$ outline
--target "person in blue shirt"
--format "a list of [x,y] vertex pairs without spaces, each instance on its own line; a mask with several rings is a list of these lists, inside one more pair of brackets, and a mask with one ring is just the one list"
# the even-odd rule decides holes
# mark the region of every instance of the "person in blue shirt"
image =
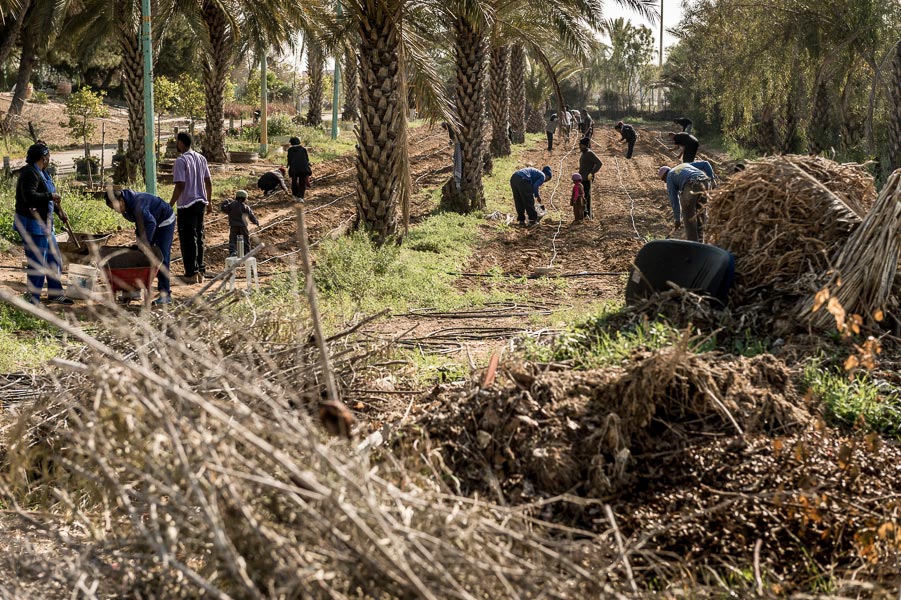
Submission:
[[667,191],[674,214],[675,229],[680,228],[684,218],[686,239],[690,241],[703,242],[703,226],[706,219],[706,196],[713,180],[713,170],[706,161],[699,161],[698,167],[688,163],[683,163],[671,168],[667,166],[661,166],[658,171],[658,177],[666,183]]
[[109,188],[107,192],[106,202],[108,206],[136,225],[136,236],[138,243],[158,248],[162,256],[162,266],[158,273],[158,286],[159,296],[153,304],[171,304],[171,293],[169,273],[171,250],[176,224],[176,214],[170,205],[161,198],[148,193],[138,192],[129,189],[115,190]]
[[540,186],[552,178],[552,172],[550,166],[544,166],[542,170],[529,167],[518,170],[511,176],[510,183],[514,200],[519,225],[526,225],[526,214],[529,220],[527,225],[531,226],[537,224],[541,218],[538,214],[535,207],[535,199],[541,205]]

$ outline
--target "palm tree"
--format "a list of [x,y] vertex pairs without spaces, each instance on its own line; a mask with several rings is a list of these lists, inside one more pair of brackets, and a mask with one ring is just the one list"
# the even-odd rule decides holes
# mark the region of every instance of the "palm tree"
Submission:
[[506,131],[510,121],[510,45],[501,45],[491,49],[491,72],[490,107],[492,127],[492,135],[490,147],[492,156],[497,157],[505,156],[510,154],[510,141]]
[[520,144],[525,143],[525,120],[526,106],[525,73],[526,68],[525,51],[521,44],[513,44],[511,51],[510,74],[510,121],[512,132],[513,143]]
[[9,55],[14,47],[26,15],[31,5],[31,0],[22,0],[18,4],[15,1],[0,3],[0,40],[0,65],[4,64]]
[[321,46],[317,41],[310,39],[308,45],[307,67],[309,86],[309,106],[306,119],[307,123],[312,126],[319,126],[322,122],[322,112],[324,93],[324,77],[325,57]]
[[223,129],[224,125],[224,94],[229,68],[234,58],[236,34],[236,24],[226,11],[221,3],[216,0],[202,0],[200,6],[200,20],[203,26],[199,32],[204,50],[202,60],[202,77],[205,90],[205,104],[206,126],[203,150],[206,157],[213,162],[227,162]]
[[486,79],[485,75],[488,44],[483,18],[460,15],[453,22],[456,59],[456,81],[455,96],[456,110],[460,125],[456,135],[460,148],[462,167],[459,188],[454,185],[445,186],[442,201],[449,209],[464,213],[484,208],[484,196],[482,180],[485,147],[484,128]]
[[338,47],[353,33],[358,34],[359,47],[356,57],[359,77],[360,111],[357,133],[356,188],[357,226],[369,232],[376,244],[383,244],[397,234],[399,208],[405,228],[409,218],[410,193],[412,186],[409,168],[406,115],[407,111],[408,90],[413,91],[418,107],[434,118],[441,116],[455,125],[454,118],[444,103],[441,81],[435,72],[423,39],[407,25],[408,21],[417,22],[410,14],[416,11],[434,12],[434,8],[409,0],[347,0],[342,4],[343,13],[330,28],[333,32],[327,45]]
[[64,3],[59,3],[49,0],[39,0],[25,3],[18,7],[17,21],[21,17],[21,25],[17,28],[21,42],[19,64],[16,81],[16,88],[4,121],[4,129],[9,132],[12,128],[13,121],[21,112],[24,105],[26,90],[39,56],[44,54],[59,30],[59,25],[66,13],[68,6]]

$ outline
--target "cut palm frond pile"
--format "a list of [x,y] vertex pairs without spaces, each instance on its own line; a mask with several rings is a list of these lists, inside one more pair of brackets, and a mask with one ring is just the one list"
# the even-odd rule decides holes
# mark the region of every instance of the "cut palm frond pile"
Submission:
[[709,241],[733,253],[736,258],[737,287],[743,291],[766,285],[803,296],[810,292],[814,281],[831,267],[830,263],[866,215],[875,198],[875,189],[872,177],[853,165],[843,165],[823,158],[800,156],[779,156],[748,163],[746,169],[729,179],[722,187],[710,194],[708,227]]
[[855,314],[865,319],[882,320],[891,296],[901,248],[901,170],[897,170],[890,177],[881,191],[875,204],[863,221],[843,247],[825,284],[820,292],[807,298],[802,304],[798,314],[804,320],[810,319],[815,327],[824,328],[836,325],[835,311],[820,310],[823,303],[831,300],[834,306],[842,307],[840,313]]

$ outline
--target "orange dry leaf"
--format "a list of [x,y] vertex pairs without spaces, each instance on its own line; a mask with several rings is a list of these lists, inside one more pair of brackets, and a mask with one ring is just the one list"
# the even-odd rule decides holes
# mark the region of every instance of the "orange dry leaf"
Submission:
[[844,364],[844,368],[847,372],[857,368],[859,366],[860,362],[856,355],[850,355],[846,360]]
[[822,306],[830,297],[830,294],[828,288],[824,288],[816,293],[814,300],[814,304],[812,308],[812,312],[817,312]]
[[839,331],[844,331],[845,327],[845,319],[846,313],[840,302],[834,297],[829,299],[827,306],[827,311],[834,316],[836,322],[836,326]]
[[877,309],[874,314],[873,317],[876,322],[879,322],[883,321],[884,317],[884,313],[881,309]]

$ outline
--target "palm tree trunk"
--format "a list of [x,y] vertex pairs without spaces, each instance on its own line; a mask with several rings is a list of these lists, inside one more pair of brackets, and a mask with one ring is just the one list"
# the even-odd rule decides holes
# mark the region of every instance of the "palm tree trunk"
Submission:
[[510,104],[510,120],[512,129],[513,143],[520,144],[525,143],[525,123],[526,103],[525,80],[525,53],[522,45],[517,44],[512,47],[511,53],[510,76],[511,97]]
[[29,32],[26,27],[22,33],[22,45],[15,91],[5,119],[4,129],[11,132],[13,119],[19,115],[24,105],[26,90],[36,61],[35,50],[35,37],[37,32]]
[[347,52],[343,70],[345,100],[342,115],[342,120],[356,123],[359,117],[359,100],[360,94],[359,87],[358,68],[356,62],[356,56],[351,52]]
[[0,44],[0,65],[5,63],[15,44],[31,4],[31,0],[25,0],[21,2],[18,14],[12,19],[7,19],[5,24],[0,30],[3,35],[3,40]]
[[891,82],[891,96],[889,104],[890,115],[889,116],[889,152],[890,172],[901,167],[901,42],[896,47],[895,53],[892,64]]
[[456,59],[456,109],[460,124],[459,139],[462,169],[459,188],[452,178],[443,189],[442,203],[448,208],[457,212],[466,213],[483,208],[485,203],[482,176],[486,151],[484,135],[485,127],[485,85],[487,42],[484,33],[466,18],[458,17],[454,23]]
[[526,127],[526,131],[530,133],[540,133],[544,131],[545,123],[543,112],[540,105],[529,105],[529,112]]
[[357,137],[357,184],[356,197],[358,225],[371,233],[379,245],[396,234],[398,206],[406,192],[406,129],[404,88],[399,51],[402,4],[401,0],[363,0],[361,4],[362,12],[359,24],[360,42],[359,65],[361,111]]
[[311,40],[308,49],[309,104],[306,120],[309,125],[318,126],[322,123],[322,110],[324,93],[323,84],[323,72],[325,60],[321,46]]
[[209,38],[210,53],[204,57],[203,70],[203,79],[206,95],[205,103],[206,113],[206,128],[203,147],[203,151],[207,159],[213,162],[227,162],[223,129],[224,125],[224,94],[228,71],[228,67],[231,62],[234,45],[226,15],[217,3],[210,0],[203,0],[202,15]]
[[122,54],[121,69],[124,98],[128,107],[128,144],[122,169],[117,171],[116,177],[118,184],[134,178],[139,168],[143,174],[144,160],[144,136],[145,130],[143,93],[144,89],[143,72],[143,58],[139,35],[131,26],[132,20],[121,15],[118,21],[118,43]]
[[492,156],[497,157],[510,155],[510,142],[507,130],[510,118],[510,47],[506,45],[491,49],[491,106],[492,135],[490,147]]

